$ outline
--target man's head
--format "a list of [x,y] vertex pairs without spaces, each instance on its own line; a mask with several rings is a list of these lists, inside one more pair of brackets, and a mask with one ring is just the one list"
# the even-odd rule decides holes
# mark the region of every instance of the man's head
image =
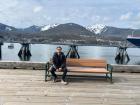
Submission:
[[62,49],[59,45],[56,49],[56,51],[59,55],[61,53]]

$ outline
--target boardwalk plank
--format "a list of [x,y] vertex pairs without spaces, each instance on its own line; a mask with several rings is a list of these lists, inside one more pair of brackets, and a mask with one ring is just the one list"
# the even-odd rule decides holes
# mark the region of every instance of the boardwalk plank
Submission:
[[[7,70],[0,69],[0,105],[51,105],[103,105],[140,105],[140,74],[136,73],[113,73],[113,78],[114,82],[112,85],[102,78],[96,78],[90,74],[85,74],[90,76],[88,77],[89,76],[84,77],[84,74],[79,74],[81,75],[80,77],[74,76],[69,76],[68,81],[70,82],[69,84],[65,86],[63,85],[59,82],[55,84],[51,82],[53,81],[44,82],[44,71],[38,70]],[[76,75],[72,73],[71,73],[71,75]]]

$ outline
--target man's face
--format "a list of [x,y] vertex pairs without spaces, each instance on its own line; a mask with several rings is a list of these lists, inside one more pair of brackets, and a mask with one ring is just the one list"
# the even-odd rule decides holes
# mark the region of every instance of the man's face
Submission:
[[57,53],[61,53],[62,49],[61,48],[57,48],[56,51]]

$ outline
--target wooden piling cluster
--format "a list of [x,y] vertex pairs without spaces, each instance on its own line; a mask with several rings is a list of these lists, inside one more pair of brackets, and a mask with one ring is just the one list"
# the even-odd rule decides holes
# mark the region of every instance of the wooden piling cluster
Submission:
[[116,63],[119,64],[127,64],[130,60],[129,56],[127,52],[127,47],[126,47],[121,46],[117,48],[117,53],[115,59]]
[[0,60],[2,57],[2,47],[3,43],[0,43]]
[[80,56],[78,52],[78,46],[74,45],[71,45],[69,46],[70,48],[66,56],[68,58],[78,58],[79,60]]
[[23,43],[20,45],[22,45],[20,50],[18,54],[18,56],[19,56],[21,60],[25,61],[29,61],[31,56],[32,56],[31,53],[30,43]]

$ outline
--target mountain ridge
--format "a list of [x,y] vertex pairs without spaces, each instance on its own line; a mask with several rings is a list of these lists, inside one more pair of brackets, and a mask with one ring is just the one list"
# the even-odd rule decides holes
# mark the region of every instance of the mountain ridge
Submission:
[[[124,28],[120,28],[112,26],[102,25],[104,24],[98,24],[92,25],[85,27],[84,26],[77,24],[78,25],[79,25],[79,28],[81,26],[85,28],[91,32],[96,35],[101,35],[116,36],[120,36],[118,37],[122,36],[126,37],[128,35],[132,34],[132,32],[139,34],[140,34],[140,29]],[[7,25],[0,23],[0,31],[14,31],[26,33],[36,33],[44,31],[49,31],[47,30],[52,29],[60,25],[69,24],[75,24],[77,23],[72,23],[56,24],[50,24],[42,26],[33,25],[26,28],[16,28],[12,26]],[[77,26],[76,28],[78,28]]]
[[[4,41],[2,42],[6,42],[15,43],[13,42],[20,43],[41,43],[58,44],[74,44],[91,45],[99,45],[103,46],[107,45],[111,46],[115,46],[119,44],[125,40],[127,40],[120,37],[104,35],[97,35],[93,32],[90,31],[86,29],[87,28],[78,24],[72,23],[66,23],[64,24],[60,24],[51,28],[48,29],[48,26],[46,30],[42,31],[39,30],[43,27],[35,26],[35,25],[27,28],[32,30],[25,31],[25,29],[19,29],[8,31],[5,28],[5,31],[0,31],[0,38]],[[38,30],[35,30],[36,29]]]

